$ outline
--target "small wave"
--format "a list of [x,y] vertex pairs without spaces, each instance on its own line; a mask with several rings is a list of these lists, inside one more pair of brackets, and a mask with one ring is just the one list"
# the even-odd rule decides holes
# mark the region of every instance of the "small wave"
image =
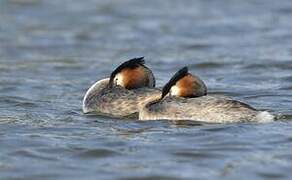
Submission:
[[79,157],[82,158],[102,158],[115,156],[119,154],[119,153],[116,152],[111,150],[105,149],[91,149],[89,150],[85,150],[85,151],[78,154]]

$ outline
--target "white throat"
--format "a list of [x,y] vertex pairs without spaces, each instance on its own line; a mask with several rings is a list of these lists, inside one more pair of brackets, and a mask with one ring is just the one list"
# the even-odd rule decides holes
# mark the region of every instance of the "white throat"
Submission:
[[180,91],[178,87],[176,86],[172,86],[172,87],[169,92],[170,95],[173,96],[178,96],[179,95],[179,91]]

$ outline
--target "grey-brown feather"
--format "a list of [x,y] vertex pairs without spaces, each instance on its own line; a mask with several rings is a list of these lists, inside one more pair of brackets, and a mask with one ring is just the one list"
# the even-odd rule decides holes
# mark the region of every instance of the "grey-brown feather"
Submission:
[[90,112],[107,115],[109,116],[122,118],[120,117],[138,117],[138,113],[139,107],[143,101],[153,95],[162,93],[159,89],[153,88],[140,88],[132,90],[128,90],[120,86],[115,86],[111,88],[107,86],[102,86],[97,89],[89,95],[85,101],[86,102],[85,106],[90,108]]
[[233,100],[229,98],[212,96],[205,96],[194,98],[186,98],[169,96],[165,98],[161,101],[157,101],[156,103],[149,103],[141,110],[139,118],[142,120],[169,119],[174,120],[194,120],[199,121],[219,123],[230,122],[236,122],[253,121],[258,113],[258,111],[246,104],[239,101]]

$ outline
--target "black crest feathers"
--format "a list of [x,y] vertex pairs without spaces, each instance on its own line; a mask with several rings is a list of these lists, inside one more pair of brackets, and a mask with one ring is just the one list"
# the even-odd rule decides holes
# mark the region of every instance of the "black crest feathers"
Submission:
[[182,68],[174,74],[170,80],[165,84],[162,90],[162,94],[161,99],[162,99],[167,95],[170,90],[172,86],[176,84],[176,82],[187,75],[188,75],[188,68],[186,67],[184,67]]
[[135,68],[139,66],[144,66],[145,62],[144,57],[137,57],[139,58],[134,58],[127,61],[118,66],[111,74],[110,76],[109,85],[111,88],[113,85],[114,77],[125,68]]

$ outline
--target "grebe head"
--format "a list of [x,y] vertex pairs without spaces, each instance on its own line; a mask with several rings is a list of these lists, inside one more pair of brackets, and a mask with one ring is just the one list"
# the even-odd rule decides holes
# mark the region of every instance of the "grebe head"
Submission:
[[123,87],[127,89],[134,89],[144,87],[155,87],[155,80],[154,76],[152,72],[149,68],[144,65],[145,61],[144,62],[144,57],[140,57],[138,58],[134,58],[127,61],[123,63],[114,70],[111,74],[109,82],[109,87],[114,87],[112,86],[118,85]]
[[203,96],[207,94],[207,88],[203,81],[198,77],[189,73],[187,67],[183,67],[183,68],[176,72],[174,75],[163,88],[162,93],[161,99],[163,99],[168,93],[172,96],[185,97],[196,97]]

